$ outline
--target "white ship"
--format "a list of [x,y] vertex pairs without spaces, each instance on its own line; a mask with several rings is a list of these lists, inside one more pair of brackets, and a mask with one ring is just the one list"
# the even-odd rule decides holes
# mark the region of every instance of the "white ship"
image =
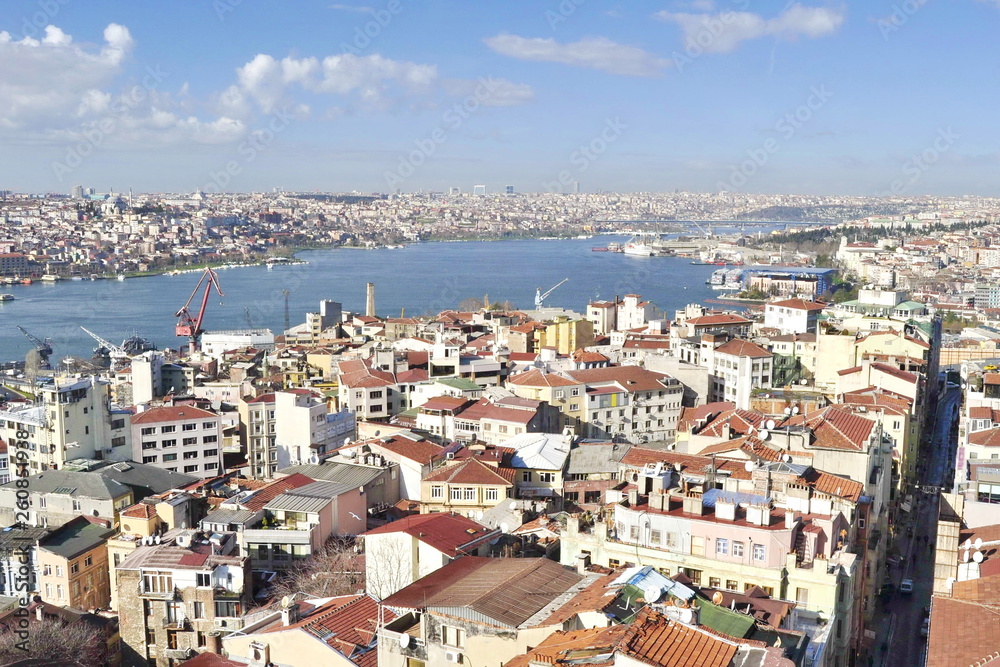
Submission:
[[650,244],[645,242],[642,235],[633,235],[622,247],[622,252],[628,255],[649,257],[657,255],[656,249]]
[[724,286],[728,272],[724,269],[720,269],[713,272],[712,276],[705,282],[714,289],[720,289]]

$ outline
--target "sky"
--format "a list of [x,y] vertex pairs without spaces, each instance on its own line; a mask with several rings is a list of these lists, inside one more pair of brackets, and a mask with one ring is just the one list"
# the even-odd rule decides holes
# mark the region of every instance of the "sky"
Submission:
[[837,195],[996,195],[1000,158],[998,114],[1000,0],[883,0],[819,1],[710,0],[603,2],[596,0],[347,0],[343,3],[264,0],[177,0],[167,3],[66,0],[5,0],[0,20],[0,191],[69,193],[74,185],[121,192],[268,191],[379,192],[514,187],[517,192],[681,191]]

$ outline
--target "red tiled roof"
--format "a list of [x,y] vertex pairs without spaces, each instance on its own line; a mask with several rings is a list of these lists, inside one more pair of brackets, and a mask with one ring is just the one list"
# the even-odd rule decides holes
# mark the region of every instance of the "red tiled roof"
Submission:
[[772,357],[772,353],[752,342],[740,339],[733,339],[715,349],[716,353],[728,354],[739,357],[760,358]]
[[[513,480],[505,477],[499,469],[483,463],[475,458],[469,458],[459,463],[446,465],[424,477],[424,481],[454,484],[467,484],[501,486],[513,486]],[[512,477],[514,473],[513,469],[509,469]]]
[[545,373],[538,369],[533,369],[526,372],[517,374],[508,378],[507,383],[519,386],[542,386],[547,387],[570,386],[576,386],[581,383],[576,382],[555,374]]
[[801,421],[812,430],[814,438],[813,446],[822,448],[861,451],[865,451],[867,441],[875,425],[875,422],[845,410],[829,406],[803,416],[794,417],[788,421],[792,423]]
[[799,310],[818,311],[825,309],[825,304],[805,300],[800,298],[795,298],[769,303],[768,306],[782,307]]
[[161,423],[197,419],[216,418],[217,414],[192,406],[184,405],[180,406],[161,406],[149,408],[131,417],[131,424],[140,424]]
[[[669,465],[680,464],[682,472],[686,471],[690,474],[702,474],[706,468],[712,464],[712,457],[678,453],[674,451],[632,446],[622,459],[622,464],[635,468],[642,468],[648,463],[662,462]],[[745,460],[716,457],[715,464],[718,469],[730,473],[731,478],[749,480],[752,476],[745,470]]]
[[863,483],[812,468],[810,468],[798,478],[820,492],[855,502],[859,500],[864,488]]
[[402,532],[428,545],[452,558],[457,557],[461,552],[469,550],[498,534],[499,530],[491,530],[472,520],[454,513],[433,513],[409,516],[368,531],[363,536],[369,536]]
[[[311,611],[307,617],[294,624],[286,626],[278,625],[267,629],[264,633],[274,633],[300,630],[325,643],[361,667],[374,667],[377,663],[377,651],[367,649],[373,645],[376,634],[376,628],[379,617],[379,604],[368,595],[348,595],[334,598]],[[383,609],[381,613],[389,615],[382,620],[389,623],[396,617],[390,609]]]
[[[976,581],[956,582],[953,587],[953,597],[934,595],[932,601],[926,667],[983,667],[996,663],[996,657],[1000,649],[1000,607],[995,596],[991,600],[962,599],[955,590],[966,593],[964,584],[977,585]],[[991,582],[996,595],[995,583]]]
[[992,419],[993,411],[990,407],[982,406],[969,408],[969,419]]
[[146,503],[138,503],[123,510],[120,514],[121,517],[148,519],[157,517],[157,513],[154,506]]
[[987,447],[1000,447],[1000,429],[986,429],[969,434],[968,439],[970,444]]
[[[443,447],[428,440],[416,440],[403,436],[395,436],[389,441],[375,440],[370,442],[376,446],[387,450],[400,456],[426,465],[442,451]],[[350,446],[355,448],[357,442]]]
[[314,480],[300,473],[294,473],[288,476],[278,479],[257,491],[242,503],[248,510],[255,511],[259,511],[269,502],[282,493],[286,491],[302,487],[313,483]]
[[918,377],[916,374],[901,370],[897,368],[881,362],[871,362],[871,368],[905,381],[911,383],[917,383]]
[[676,622],[646,608],[638,615],[619,645],[621,652],[641,662],[660,667],[728,667],[737,652],[737,644],[722,639],[701,629]]
[[443,411],[457,411],[469,402],[467,399],[444,395],[429,398],[424,404],[419,406],[420,409]]
[[749,319],[739,316],[731,314],[712,314],[685,320],[685,325],[704,326],[733,325],[747,325],[753,323]]
[[664,389],[663,381],[669,379],[668,375],[648,370],[638,366],[611,366],[599,368],[569,371],[569,375],[580,383],[589,384],[587,385],[609,382],[617,382],[628,392],[655,391]]

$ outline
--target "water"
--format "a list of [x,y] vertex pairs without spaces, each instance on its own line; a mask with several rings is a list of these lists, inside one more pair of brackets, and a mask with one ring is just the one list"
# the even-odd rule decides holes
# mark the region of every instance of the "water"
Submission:
[[[421,315],[457,307],[464,298],[489,296],[491,301],[508,300],[521,309],[532,309],[536,286],[545,291],[563,279],[570,279],[550,295],[545,306],[564,307],[584,314],[588,300],[638,292],[672,317],[674,309],[719,296],[704,283],[717,266],[691,265],[689,259],[676,257],[643,258],[590,250],[624,238],[607,236],[587,239],[412,244],[403,248],[371,250],[333,249],[302,252],[299,256],[309,264],[287,266],[234,268],[218,272],[225,296],[211,295],[204,327],[208,330],[247,328],[246,307],[255,327],[268,327],[277,334],[284,326],[284,289],[288,289],[291,325],[304,321],[304,312],[317,310],[320,299],[340,300],[348,311],[364,312],[366,282],[376,283],[376,310],[380,316]],[[51,337],[55,360],[70,356],[89,358],[96,342],[80,329],[81,325],[117,344],[133,332],[150,339],[160,347],[177,347],[185,341],[174,336],[175,312],[183,305],[200,277],[195,273],[124,280],[76,281],[0,287],[2,291],[16,295],[17,300],[0,303],[0,361],[22,359],[33,346],[14,326],[20,325],[39,338]],[[201,295],[192,302],[192,311],[197,312]]]

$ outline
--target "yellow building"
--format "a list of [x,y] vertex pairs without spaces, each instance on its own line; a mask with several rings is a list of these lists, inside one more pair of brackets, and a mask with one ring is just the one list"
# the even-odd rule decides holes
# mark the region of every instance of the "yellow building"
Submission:
[[100,524],[92,523],[85,517],[80,516],[38,541],[38,566],[40,573],[38,584],[44,600],[53,604],[87,610],[109,607],[110,599],[107,540],[115,531]]
[[544,329],[540,329],[535,332],[537,343],[536,349],[547,347],[555,348],[560,355],[571,355],[575,350],[592,345],[594,340],[594,324],[586,319],[572,320],[565,318],[560,318],[553,322],[545,325]]
[[514,470],[510,468],[502,468],[484,463],[477,458],[469,458],[461,461],[449,462],[425,476],[421,482],[421,513],[444,512],[453,511],[468,517],[473,518],[512,495]]
[[585,383],[535,369],[507,378],[507,388],[519,397],[546,402],[561,413],[558,426],[560,430],[570,426],[575,432],[585,420],[587,408],[586,388]]
[[118,591],[116,567],[128,557],[142,542],[143,538],[148,538],[169,527],[158,515],[155,506],[145,503],[138,503],[120,512],[120,519],[121,532],[108,540],[107,545],[107,558],[109,565],[109,573],[111,601],[110,605],[113,610],[118,610]]

